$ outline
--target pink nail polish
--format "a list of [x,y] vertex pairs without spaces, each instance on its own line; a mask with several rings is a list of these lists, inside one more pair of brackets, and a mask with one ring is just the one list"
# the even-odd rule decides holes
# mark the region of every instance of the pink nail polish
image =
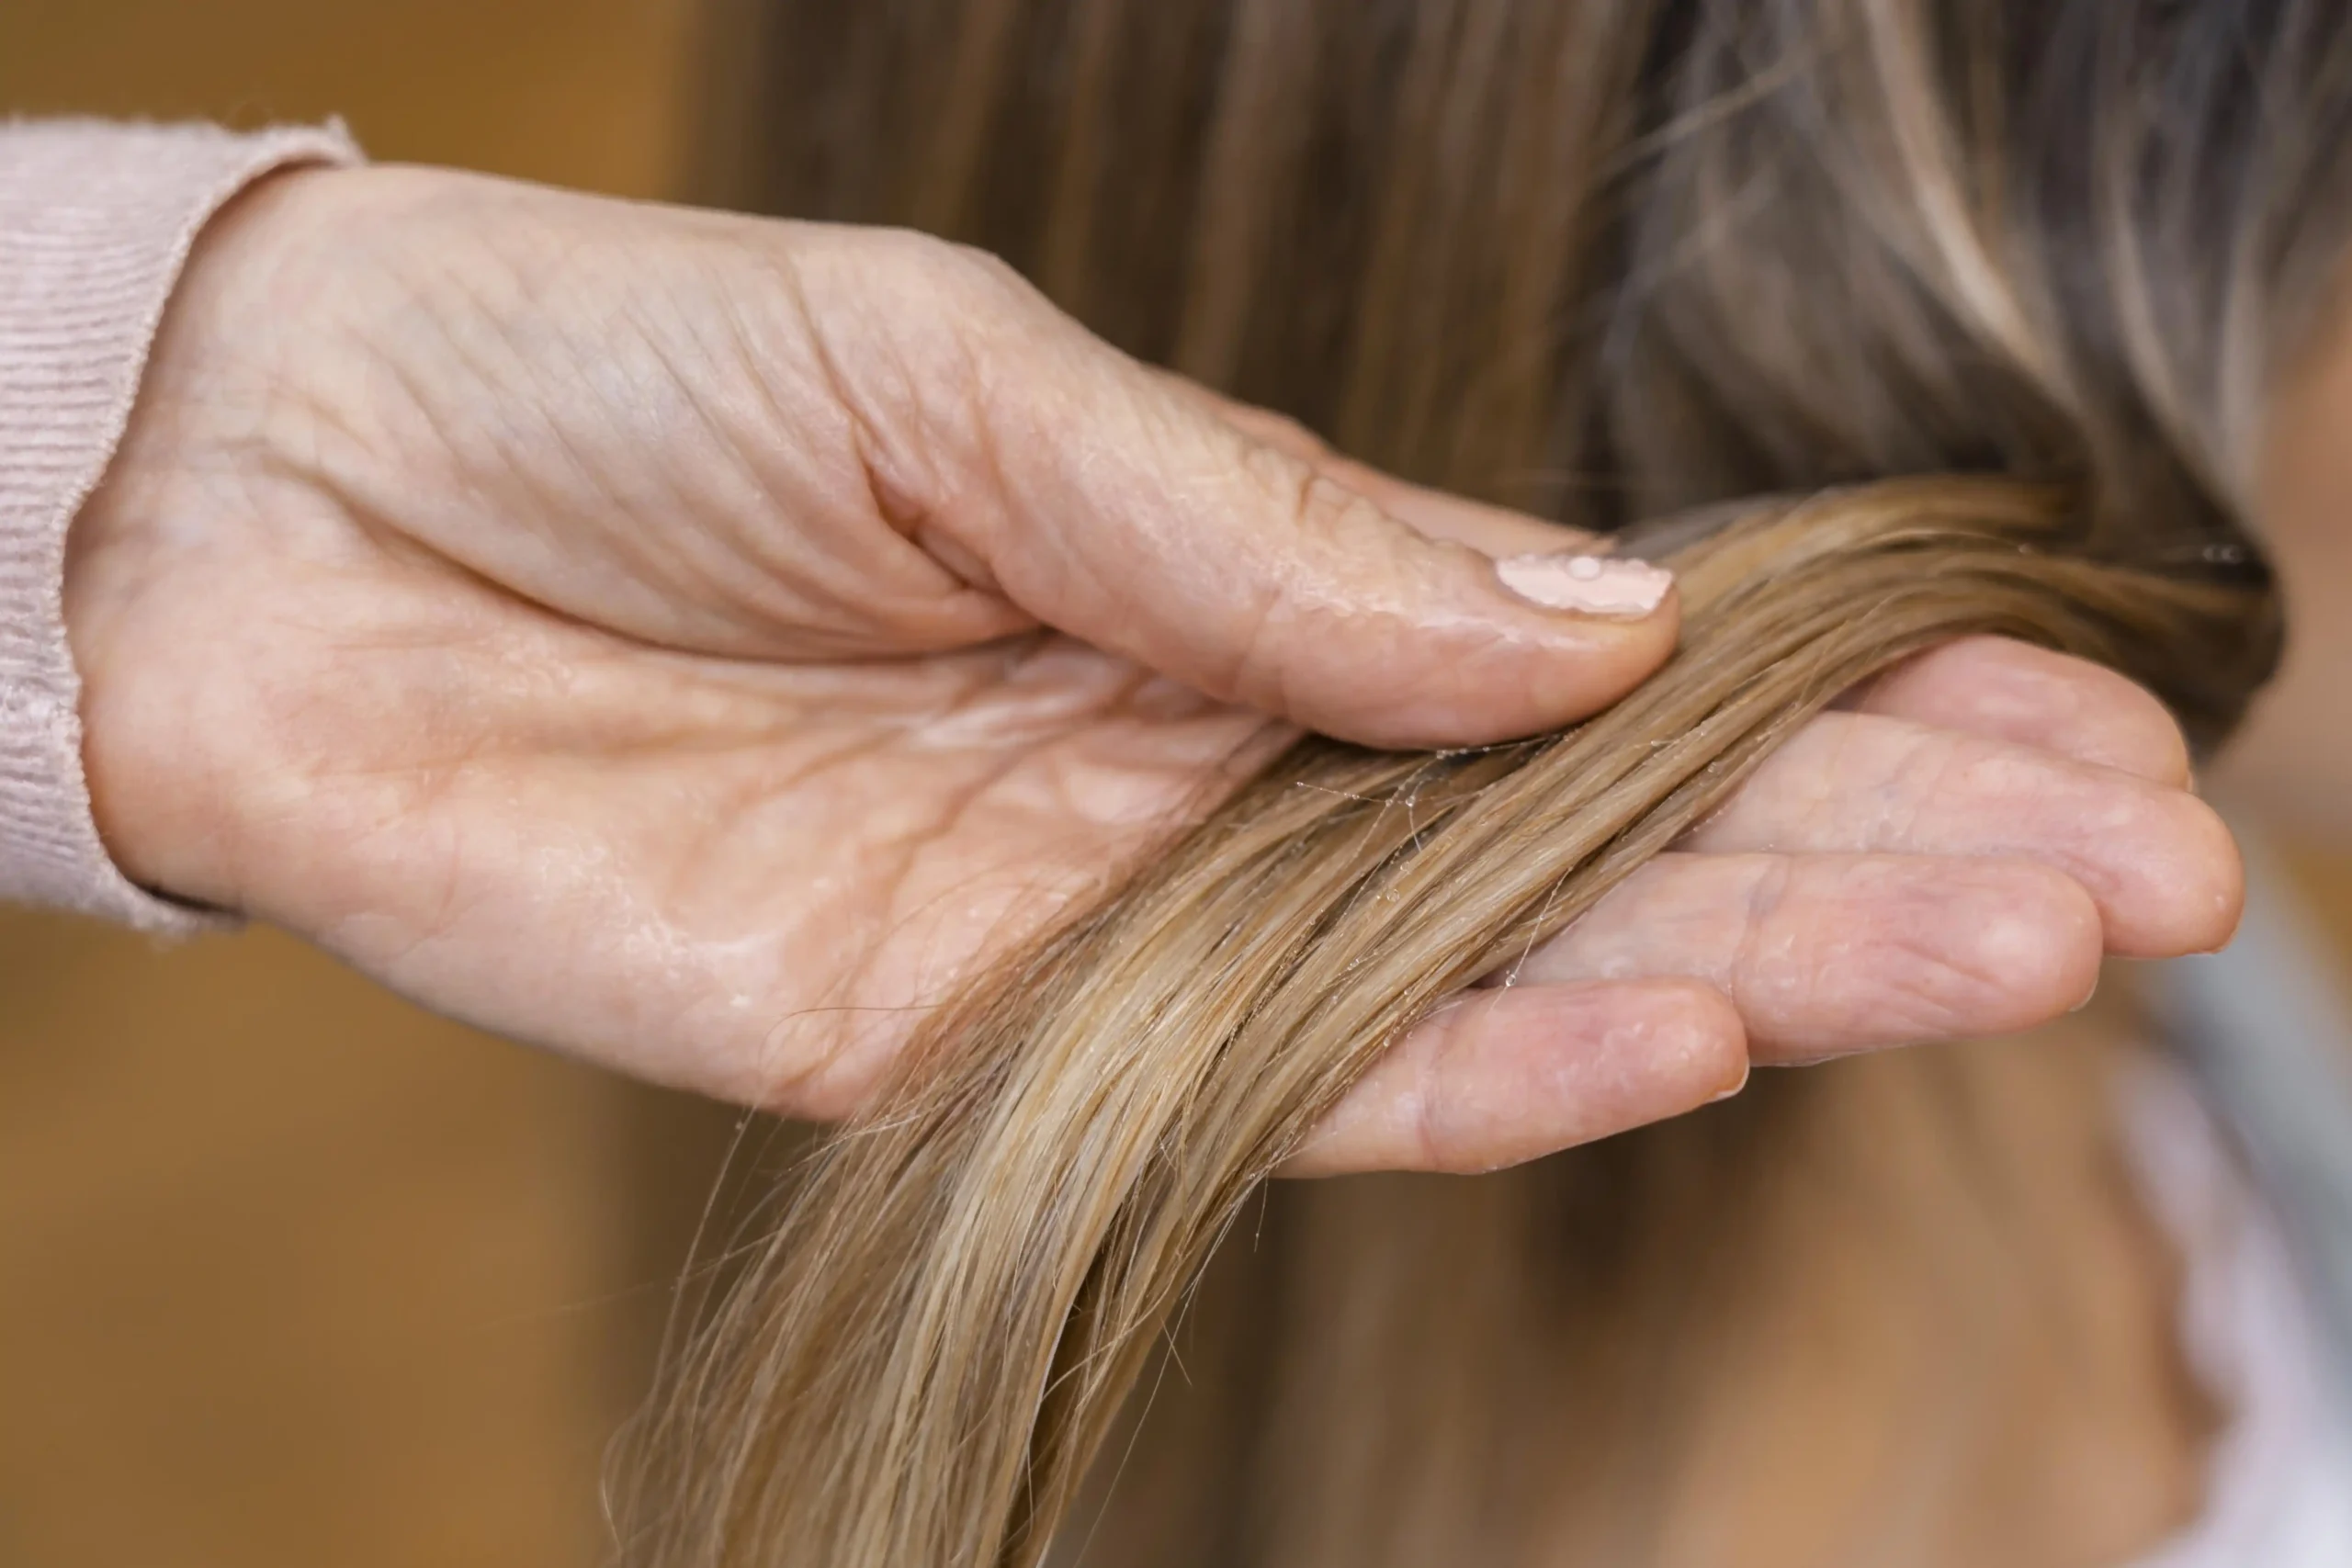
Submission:
[[1505,587],[1523,598],[1547,608],[1615,618],[1642,618],[1657,611],[1675,581],[1670,572],[1645,561],[1579,554],[1536,554],[1504,558],[1496,563],[1497,575]]

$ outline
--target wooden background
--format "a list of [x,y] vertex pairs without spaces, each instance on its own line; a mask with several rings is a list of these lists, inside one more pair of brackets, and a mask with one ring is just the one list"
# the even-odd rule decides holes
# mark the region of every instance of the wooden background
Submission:
[[[286,939],[261,931],[170,952],[78,922],[0,913],[0,1562],[53,1568],[436,1568],[588,1565],[602,1555],[596,1487],[602,1449],[642,1382],[648,1323],[659,1321],[671,1207],[700,1184],[709,1142],[684,1113],[593,1072],[425,1017]],[[378,158],[450,163],[634,196],[674,187],[695,44],[693,0],[0,0],[0,113],[204,116],[248,125],[342,115]]]
[[[639,1391],[682,1220],[708,1178],[713,1115],[421,1015],[287,940],[262,931],[169,952],[74,921],[0,914],[0,1562],[55,1568],[276,1568],[591,1564],[602,1554],[595,1488],[601,1449]],[[690,0],[0,0],[0,112],[205,115],[246,124],[343,115],[379,158],[446,162],[635,196],[681,189],[704,35]],[[2293,856],[2341,931],[2352,933],[2352,868],[2303,851]]]

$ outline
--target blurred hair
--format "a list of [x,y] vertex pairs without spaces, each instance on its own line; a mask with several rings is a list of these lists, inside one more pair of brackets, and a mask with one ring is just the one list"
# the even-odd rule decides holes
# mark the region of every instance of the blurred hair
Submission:
[[[2070,1069],[2014,1058],[1990,1076],[1933,1051],[1765,1080],[1710,1111],[1491,1177],[1261,1185],[1385,1045],[1448,994],[1510,964],[1716,807],[1775,744],[1855,682],[1944,638],[1991,630],[2099,659],[2154,688],[2210,748],[2275,662],[2278,612],[2245,522],[2266,392],[2327,299],[2351,209],[2352,11],[2305,0],[773,0],[725,137],[724,195],[765,211],[918,226],[996,251],[1121,347],[1303,421],[1348,453],[1412,479],[1603,530],[1681,574],[1687,632],[1668,667],[1610,712],[1559,735],[1464,752],[1388,755],[1310,738],[928,1022],[880,1105],[827,1144],[674,1377],[651,1442],[631,1549],[660,1564],[928,1568],[1077,1561],[1305,1565],[1664,1561],[1711,1431],[1743,1389],[1733,1291],[1798,1265],[1757,1238],[1791,1206],[1792,1171],[1915,1196],[1935,1247],[1964,1251],[1972,1201],[2015,1218],[2040,1176],[2083,1159],[2091,1112],[2038,1145],[1987,1131]],[[1928,1516],[1893,1504],[1873,1558]],[[1170,1320],[1210,1277],[1180,1340]]]

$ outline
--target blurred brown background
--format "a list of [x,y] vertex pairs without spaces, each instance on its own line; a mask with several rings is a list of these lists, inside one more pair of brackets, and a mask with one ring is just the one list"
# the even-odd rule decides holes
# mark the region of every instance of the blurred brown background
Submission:
[[[286,940],[263,931],[169,952],[75,922],[0,914],[0,1562],[55,1568],[591,1564],[602,1555],[596,1483],[602,1448],[639,1392],[679,1235],[709,1174],[715,1115],[421,1015]],[[243,124],[342,115],[378,158],[439,161],[634,196],[687,190],[701,65],[717,34],[692,0],[0,0],[0,112],[203,115]],[[2296,855],[2340,931],[2352,932],[2352,869]]]
[[[603,1447],[640,1389],[679,1203],[702,1184],[711,1142],[686,1112],[596,1074],[424,1016],[285,939],[263,931],[170,952],[80,923],[0,913],[0,1562],[51,1568],[236,1568],[591,1564],[602,1556],[596,1484]],[[0,113],[204,116],[245,125],[342,115],[377,158],[450,163],[611,192],[656,196],[676,188],[697,35],[691,0],[0,0]]]

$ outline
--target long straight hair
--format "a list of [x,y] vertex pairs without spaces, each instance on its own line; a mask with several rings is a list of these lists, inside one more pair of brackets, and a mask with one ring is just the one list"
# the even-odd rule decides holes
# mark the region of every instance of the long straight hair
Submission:
[[1266,1190],[1265,1179],[1396,1035],[1452,992],[1508,967],[1713,810],[1778,742],[1854,682],[1944,638],[1991,630],[2102,660],[2159,691],[2203,746],[2224,734],[2277,657],[2277,602],[2244,523],[2265,392],[2324,296],[2344,240],[2352,19],[2322,0],[775,0],[725,162],[739,203],[797,215],[910,223],[998,251],[1113,342],[1317,428],[1343,450],[1411,478],[1607,531],[1681,574],[1687,633],[1666,670],[1608,713],[1557,736],[1454,753],[1385,754],[1306,738],[1091,904],[930,1019],[877,1107],[816,1154],[674,1376],[650,1438],[630,1549],[659,1564],[971,1568],[1069,1560],[1290,1564],[1657,1561],[1669,1553],[1677,1472],[1706,1440],[1692,1372],[1729,1333],[1721,1290],[1773,1174],[1850,1136],[1870,1182],[1914,1156],[1868,1131],[1903,1114],[1961,1187],[2003,1185],[1981,1129],[1935,1112],[1973,1092],[1946,1053],[1784,1076],[1707,1113],[1492,1177]]

